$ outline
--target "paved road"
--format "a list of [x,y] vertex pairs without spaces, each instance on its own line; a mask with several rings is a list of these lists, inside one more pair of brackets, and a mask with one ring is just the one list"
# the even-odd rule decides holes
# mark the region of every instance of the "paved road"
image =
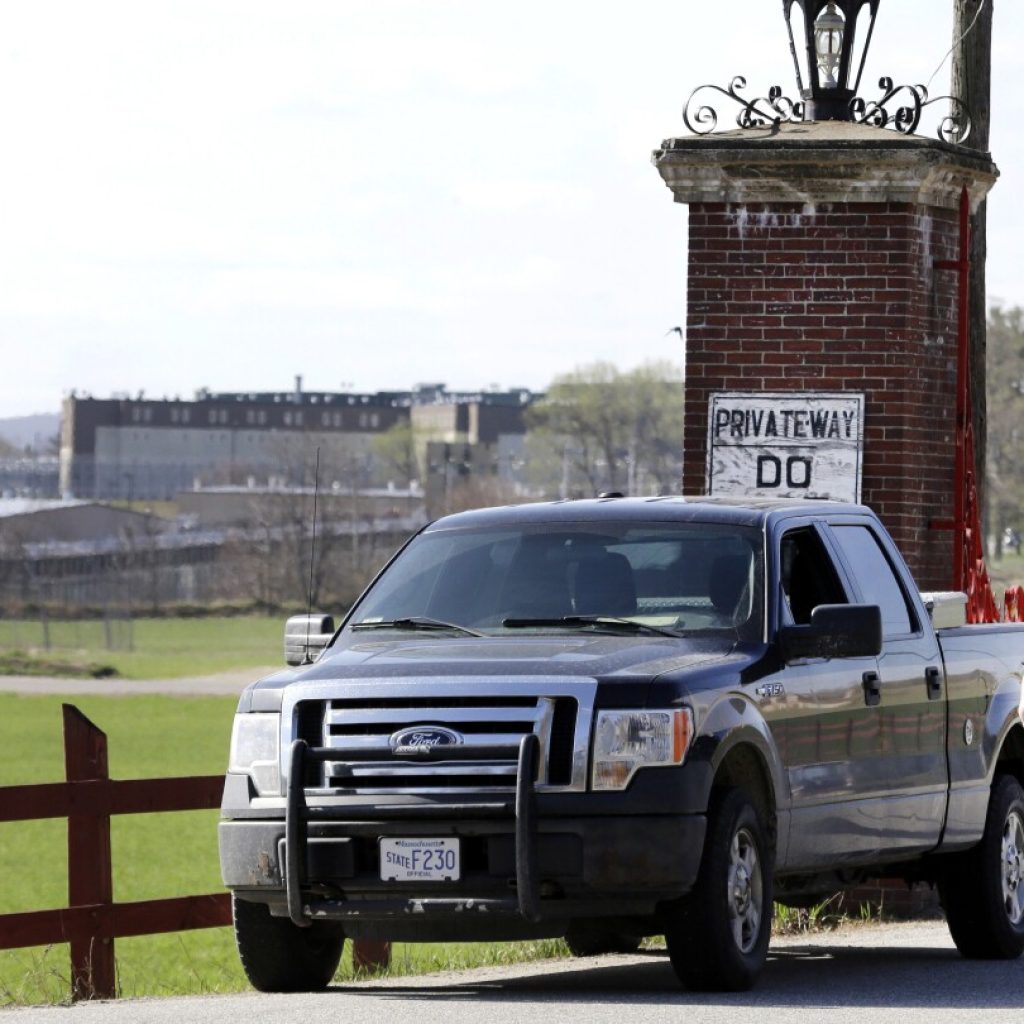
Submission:
[[10,692],[28,695],[103,695],[160,694],[178,696],[225,695],[236,696],[251,682],[280,669],[281,665],[261,668],[238,669],[199,677],[157,680],[97,679],[72,679],[60,677],[0,676],[0,692]]
[[829,935],[775,941],[761,985],[753,992],[723,997],[681,992],[664,955],[648,954],[554,962],[346,985],[316,995],[286,996],[240,995],[144,1000],[0,1011],[0,1024],[238,1024],[239,1020],[259,1024],[409,1024],[442,1021],[446,1024],[558,1024],[650,1024],[666,1020],[687,1024],[941,1024],[948,1022],[1021,1022],[1024,999],[1024,962],[979,963],[964,961],[954,952],[943,924],[854,927]]

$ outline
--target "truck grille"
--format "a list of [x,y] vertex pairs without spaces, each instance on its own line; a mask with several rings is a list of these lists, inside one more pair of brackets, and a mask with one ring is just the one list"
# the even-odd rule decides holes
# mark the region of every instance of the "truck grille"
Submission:
[[[339,751],[338,760],[307,761],[306,788],[336,795],[449,793],[454,792],[514,793],[515,789],[518,748],[523,735],[537,734],[541,753],[537,790],[560,791],[584,789],[592,704],[592,686],[584,692],[568,692],[578,687],[555,686],[543,693],[533,692],[516,692],[480,693],[485,687],[451,684],[432,686],[430,695],[417,695],[428,687],[377,686],[339,684],[330,698],[298,696],[293,708],[294,734],[314,748]],[[430,762],[420,761],[401,749],[402,736],[437,741],[460,746],[458,758],[446,759],[436,747]],[[342,697],[337,690],[358,691]],[[473,756],[473,747],[480,747],[480,757]]]

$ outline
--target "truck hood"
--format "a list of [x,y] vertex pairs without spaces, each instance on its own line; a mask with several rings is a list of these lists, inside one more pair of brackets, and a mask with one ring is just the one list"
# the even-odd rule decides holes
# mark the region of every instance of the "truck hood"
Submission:
[[279,706],[284,687],[309,683],[407,679],[428,682],[438,678],[493,677],[513,678],[548,677],[588,678],[638,687],[662,676],[696,675],[713,663],[736,659],[746,663],[748,656],[738,658],[731,641],[701,638],[629,637],[561,634],[556,636],[473,638],[397,638],[362,640],[339,650],[332,649],[312,666],[278,672],[251,685],[243,695],[239,711],[272,710]]

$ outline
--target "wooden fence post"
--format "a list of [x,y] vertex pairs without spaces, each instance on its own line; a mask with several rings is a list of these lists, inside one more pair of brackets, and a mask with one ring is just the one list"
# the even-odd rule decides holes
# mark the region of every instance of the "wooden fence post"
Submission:
[[353,968],[357,971],[365,971],[371,973],[376,973],[386,970],[391,964],[391,943],[386,941],[356,940],[353,943]]
[[[114,943],[111,933],[112,876],[109,814],[71,813],[68,817],[68,871],[69,905],[95,908],[91,927],[74,929],[69,937],[72,975],[72,999],[114,998],[116,994]],[[106,735],[72,705],[63,704],[63,720],[66,776],[68,782],[109,779]]]

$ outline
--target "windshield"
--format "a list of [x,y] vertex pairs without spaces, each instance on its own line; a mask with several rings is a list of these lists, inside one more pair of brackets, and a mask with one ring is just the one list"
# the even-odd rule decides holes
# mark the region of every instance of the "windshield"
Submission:
[[762,634],[762,568],[760,534],[756,529],[708,523],[648,524],[602,522],[438,531],[421,534],[410,543],[355,609],[345,629],[365,630],[432,623],[431,627],[491,635],[584,628],[621,633],[623,621],[676,635],[718,631],[754,641]]

